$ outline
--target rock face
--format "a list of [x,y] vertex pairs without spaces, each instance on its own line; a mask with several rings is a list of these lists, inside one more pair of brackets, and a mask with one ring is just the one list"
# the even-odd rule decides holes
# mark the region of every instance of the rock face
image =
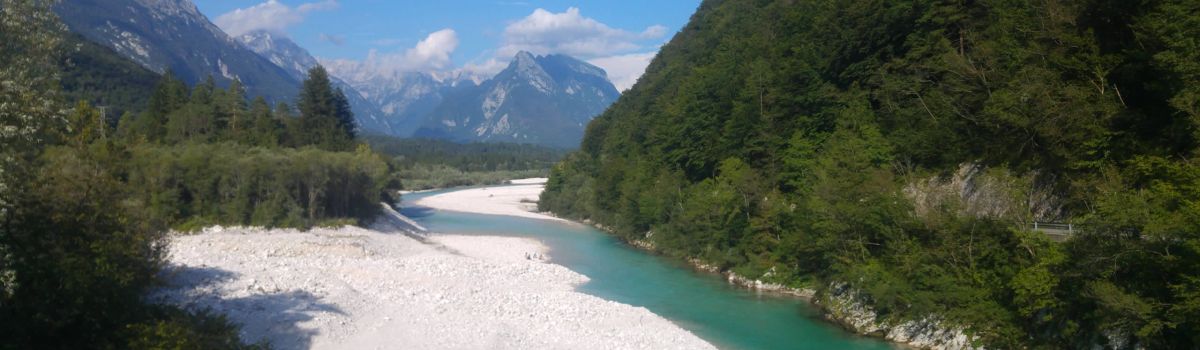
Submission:
[[260,56],[226,34],[204,16],[190,0],[65,0],[55,6],[55,11],[72,31],[80,34],[89,40],[108,47],[148,69],[161,74],[169,70],[191,85],[212,75],[221,86],[226,86],[234,79],[241,80],[250,96],[262,96],[272,101],[287,101],[293,99],[300,83],[280,67]]
[[434,109],[415,136],[446,139],[461,142],[473,141],[530,143],[563,148],[577,147],[587,123],[603,111],[619,97],[619,93],[608,79],[604,70],[582,61],[563,55],[535,56],[527,52],[519,52],[504,71],[476,87],[459,89],[445,96],[440,105]]
[[[1065,215],[1062,200],[1055,195],[1051,186],[1052,179],[1040,179],[1036,172],[1022,176],[1018,176],[1005,170],[991,169],[977,163],[962,163],[955,173],[945,177],[937,176],[912,182],[905,186],[904,193],[915,205],[914,210],[919,217],[924,217],[937,208],[949,206],[959,208],[959,215],[972,217],[1014,221],[1053,221],[1063,219]],[[1013,196],[1017,193],[1024,193],[1024,195]]]
[[[251,31],[236,38],[241,43],[259,55],[285,70],[296,81],[304,81],[307,77],[308,70],[320,64],[307,50],[301,47],[287,37],[264,31]],[[334,86],[343,90],[355,116],[360,132],[390,134],[395,127],[386,116],[374,103],[364,98],[362,94],[351,85],[333,76],[331,80]]]
[[362,99],[374,105],[381,112],[380,122],[387,127],[368,131],[402,137],[411,136],[415,130],[425,122],[425,118],[442,102],[445,95],[457,87],[474,87],[475,83],[469,80],[458,79],[452,76],[448,77],[435,76],[429,73],[392,71],[377,69],[361,62],[342,60],[321,61],[331,74],[354,88]]
[[826,311],[826,318],[860,334],[883,337],[888,340],[924,349],[952,350],[983,349],[972,344],[970,337],[961,329],[942,326],[942,322],[935,316],[930,316],[920,320],[910,320],[896,321],[880,318],[862,295],[847,284],[843,283],[833,283],[815,300]]

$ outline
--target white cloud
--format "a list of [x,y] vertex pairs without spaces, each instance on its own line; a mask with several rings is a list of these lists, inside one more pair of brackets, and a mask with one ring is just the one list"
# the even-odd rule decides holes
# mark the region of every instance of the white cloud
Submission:
[[478,83],[495,75],[509,65],[508,61],[492,57],[481,62],[470,62],[466,64],[455,73],[466,77],[470,77],[474,82]]
[[501,57],[510,57],[523,50],[539,54],[559,53],[586,59],[608,56],[635,51],[642,48],[637,41],[660,38],[666,34],[666,28],[658,25],[652,26],[639,33],[613,28],[594,19],[582,16],[578,8],[572,7],[561,13],[555,13],[539,8],[529,15],[507,26],[502,35],[502,43],[496,54]]
[[660,25],[654,25],[647,28],[640,34],[641,38],[646,39],[655,39],[663,37],[667,34],[667,27]]
[[361,74],[369,74],[390,75],[407,72],[433,72],[446,70],[452,67],[450,55],[454,52],[459,43],[456,32],[452,29],[446,28],[430,34],[413,47],[398,52],[382,53],[374,49],[369,52],[365,60],[360,61],[346,60],[334,60],[322,61],[326,65],[335,70],[340,70],[344,67],[354,67],[353,70]]
[[605,70],[610,80],[618,90],[623,92],[634,85],[644,72],[646,68],[657,53],[657,51],[651,51],[652,52],[637,53],[605,57],[595,58],[588,61],[588,62]]
[[524,50],[540,55],[551,54],[566,54],[603,68],[618,90],[624,91],[635,83],[657,52],[662,38],[668,34],[668,28],[660,25],[650,26],[640,31],[618,29],[582,15],[579,9],[572,7],[558,14],[539,8],[527,16],[508,24],[502,33],[498,48],[480,53],[474,60],[456,68],[450,58],[459,43],[455,30],[447,28],[431,34],[411,48],[385,53],[377,47],[398,46],[399,40],[388,38],[376,39],[373,43],[377,48],[370,51],[364,60],[320,60],[335,75],[352,80],[361,80],[376,76],[386,76],[410,72],[430,73],[437,79],[468,79],[477,82],[491,77],[505,68],[517,52]]
[[314,11],[321,11],[335,9],[340,4],[335,0],[327,0],[302,4],[293,8],[274,0],[267,1],[247,8],[239,8],[221,15],[213,21],[228,34],[235,37],[256,30],[263,30],[277,34],[284,34],[288,27],[301,23],[308,14]]

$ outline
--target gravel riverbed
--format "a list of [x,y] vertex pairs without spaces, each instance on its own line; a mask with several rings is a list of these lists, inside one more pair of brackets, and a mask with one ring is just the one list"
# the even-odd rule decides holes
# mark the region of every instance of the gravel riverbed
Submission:
[[642,308],[609,301],[574,291],[588,278],[561,266],[543,262],[550,252],[537,241],[523,238],[426,234],[406,225],[401,216],[373,229],[350,227],[306,231],[213,227],[196,234],[174,234],[170,239],[169,268],[164,271],[170,283],[150,297],[160,302],[220,312],[241,325],[243,341],[269,341],[276,349],[713,349],[711,345],[665,319]]

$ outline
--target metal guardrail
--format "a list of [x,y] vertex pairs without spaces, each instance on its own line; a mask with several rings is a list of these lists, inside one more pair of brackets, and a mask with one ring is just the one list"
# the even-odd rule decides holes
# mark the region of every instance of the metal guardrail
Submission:
[[1073,224],[1069,223],[1041,222],[1031,222],[1032,231],[1039,231],[1049,237],[1053,240],[1061,242],[1071,238],[1076,232],[1077,226]]
[[1068,223],[1063,223],[1041,222],[1032,222],[1033,230],[1039,230],[1044,231],[1048,230],[1061,231],[1065,231],[1069,233],[1073,233],[1075,228],[1074,224]]

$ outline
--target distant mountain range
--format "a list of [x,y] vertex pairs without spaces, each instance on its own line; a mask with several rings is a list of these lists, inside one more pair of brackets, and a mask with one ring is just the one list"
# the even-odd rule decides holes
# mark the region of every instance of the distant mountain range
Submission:
[[529,143],[566,148],[577,147],[585,127],[591,119],[602,112],[619,97],[619,93],[608,79],[604,70],[579,60],[562,55],[535,56],[527,52],[520,52],[503,71],[478,86],[456,90],[434,109],[414,136],[446,139],[462,142],[472,141]]
[[467,80],[439,78],[425,72],[410,72],[382,73],[357,62],[339,60],[322,62],[332,75],[345,81],[356,89],[362,97],[379,108],[390,128],[386,129],[377,129],[377,133],[403,137],[411,136],[415,130],[423,124],[430,113],[442,103],[445,95],[457,87],[475,86],[475,82]]
[[[236,38],[245,46],[276,65],[282,68],[296,81],[304,81],[307,77],[307,71],[320,63],[308,51],[284,36],[274,34],[264,31],[252,31]],[[374,133],[387,134],[392,135],[394,127],[375,103],[364,98],[362,94],[353,87],[335,76],[332,80],[334,86],[341,89],[345,93],[358,122],[360,131]]]
[[506,69],[490,79],[483,80],[451,74],[437,76],[422,72],[398,72],[385,74],[353,61],[319,61],[306,50],[284,36],[260,30],[232,38],[202,15],[190,0],[66,0],[56,5],[56,11],[71,30],[159,74],[169,71],[192,85],[211,75],[224,87],[235,78],[242,82],[251,96],[262,96],[273,102],[292,102],[309,68],[322,63],[334,78],[334,84],[346,93],[362,133],[447,139],[458,142],[506,142],[529,143],[565,148],[577,147],[587,123],[616,100],[619,94],[602,69],[573,58],[561,55],[535,56],[526,52],[519,53]]

